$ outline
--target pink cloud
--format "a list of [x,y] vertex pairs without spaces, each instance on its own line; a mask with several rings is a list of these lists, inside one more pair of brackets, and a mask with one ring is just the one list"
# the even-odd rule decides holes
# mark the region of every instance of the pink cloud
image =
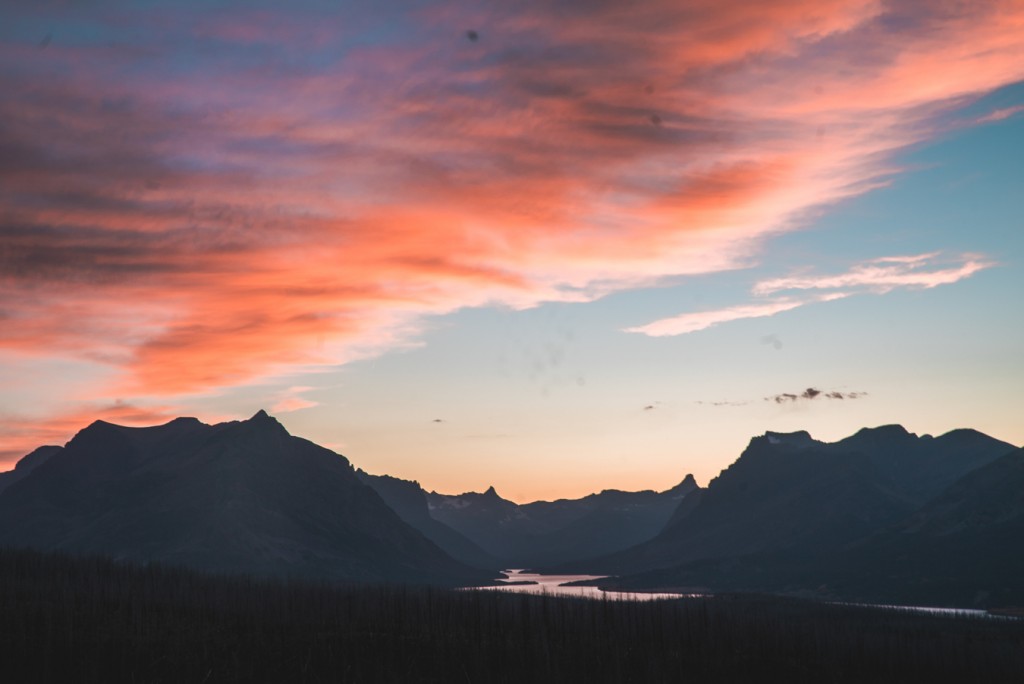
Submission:
[[1001,121],[1009,118],[1024,111],[1024,105],[1018,105],[995,110],[986,115],[975,120],[975,124],[981,124]]
[[781,299],[765,303],[734,306],[717,310],[690,313],[659,320],[645,325],[625,329],[625,332],[639,333],[655,337],[680,335],[700,331],[725,322],[753,318],[767,317],[803,306],[806,302],[797,300]]
[[275,413],[284,413],[296,411],[317,406],[319,403],[301,396],[301,394],[312,389],[311,387],[290,387],[281,395],[270,410]]
[[[96,396],[164,397],[215,392],[300,367],[341,363],[414,342],[423,317],[491,303],[525,308],[546,301],[586,301],[615,290],[657,284],[666,278],[742,267],[767,237],[801,226],[814,209],[878,186],[893,173],[892,154],[943,131],[942,116],[971,99],[1024,77],[1024,10],[1015,2],[962,9],[948,4],[794,0],[775,3],[663,1],[634,5],[578,3],[532,6],[457,2],[409,11],[375,43],[360,39],[370,15],[338,27],[297,11],[226,12],[201,18],[167,9],[156,19],[108,9],[94,21],[143,31],[140,45],[54,42],[41,52],[33,42],[0,44],[4,91],[0,96],[0,241],[0,346],[23,355],[99,359],[119,372]],[[980,261],[926,271],[913,262],[887,261],[829,278],[780,279],[766,288],[933,286],[968,276],[986,265]],[[637,328],[682,331],[799,306],[789,297]],[[184,51],[203,56],[201,68],[186,73],[174,60]],[[465,27],[476,26],[481,39],[466,41]]]

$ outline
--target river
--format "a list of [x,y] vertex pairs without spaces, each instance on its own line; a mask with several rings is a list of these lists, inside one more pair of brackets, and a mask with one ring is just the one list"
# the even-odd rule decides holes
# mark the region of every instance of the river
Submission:
[[[606,591],[593,586],[566,586],[572,582],[601,579],[606,576],[584,575],[545,575],[526,572],[520,569],[508,569],[501,572],[506,576],[497,580],[509,584],[469,588],[473,590],[497,591],[599,599],[644,601],[676,599],[688,597],[709,596],[711,594],[643,593]],[[984,610],[961,608],[944,608],[917,606],[837,602],[831,602],[837,605],[846,605],[948,617],[962,617],[1011,619],[1022,619],[1013,617],[993,615]]]
[[672,593],[642,593],[607,591],[591,586],[565,586],[569,583],[579,581],[600,579],[605,576],[583,575],[544,575],[526,572],[520,569],[503,570],[504,578],[499,578],[498,581],[511,583],[492,586],[473,588],[480,590],[497,591],[599,599],[645,601],[656,600],[675,599],[688,595]]

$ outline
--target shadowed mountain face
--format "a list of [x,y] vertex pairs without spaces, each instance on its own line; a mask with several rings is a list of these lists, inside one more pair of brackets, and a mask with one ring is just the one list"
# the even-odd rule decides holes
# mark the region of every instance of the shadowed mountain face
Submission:
[[911,515],[864,538],[836,549],[800,548],[735,557],[702,560],[622,577],[608,583],[619,588],[682,587],[704,587],[719,591],[792,592],[842,600],[896,604],[995,607],[1024,606],[1024,500],[1024,450],[1016,450],[968,474]]
[[97,421],[0,495],[0,544],[107,554],[117,558],[178,564],[209,571],[361,581],[399,581],[447,583],[476,582],[487,576],[458,563],[401,520],[372,489],[362,484],[345,458],[287,432],[277,421],[261,411],[248,421],[208,425],[186,417],[152,428],[128,428]]
[[15,483],[23,479],[36,468],[44,463],[57,453],[61,451],[61,447],[57,446],[42,446],[20,459],[16,465],[15,469],[11,471],[0,473],[0,493]]
[[[1024,449],[1017,449],[961,478],[922,508],[900,530],[903,534],[950,538],[963,534],[976,535],[985,530],[1006,526],[1021,528],[1024,524]],[[1024,551],[1024,544],[1019,544],[1019,548]]]
[[866,428],[834,445],[836,449],[854,454],[859,453],[867,456],[883,478],[882,483],[906,497],[914,504],[920,504],[937,495],[962,476],[1002,456],[1015,447],[971,429],[959,429],[934,438],[928,435],[918,437],[896,424],[872,429]]
[[960,605],[1024,605],[1024,449],[1018,449],[964,476],[894,528],[883,531],[851,549],[851,554],[857,559],[852,568],[838,566],[833,570],[838,588],[848,593],[888,599],[898,594],[923,602],[939,600]]
[[830,444],[814,440],[807,432],[765,434],[752,440],[739,459],[712,481],[688,513],[675,515],[663,531],[649,542],[587,565],[588,571],[621,574],[670,567],[702,559],[728,558],[789,549],[833,549],[862,538],[905,517],[960,476],[991,462],[1014,447],[971,430],[959,430],[936,438],[915,436],[897,425],[862,430],[852,437]]
[[692,511],[674,520],[653,541],[590,565],[595,571],[625,574],[613,583],[623,588],[706,587],[718,591],[798,591],[851,600],[957,605],[1005,605],[1024,601],[1024,452],[974,431],[959,430],[937,438],[917,437],[895,426],[863,431],[834,445],[816,442],[804,433],[756,437],[738,461],[712,482]]
[[753,439],[739,459],[712,481],[689,512],[674,516],[662,532],[648,542],[586,565],[591,572],[620,574],[670,566],[699,559],[739,556],[766,550],[801,545],[832,545],[857,538],[913,509],[901,494],[887,486],[871,458],[861,452],[848,452],[812,439],[806,432],[788,434],[770,433]]
[[453,496],[432,492],[427,495],[431,515],[464,535],[510,567],[527,567],[571,562],[617,551],[651,538],[661,530],[684,499],[699,489],[692,477],[688,475],[680,484],[664,492],[645,491],[631,492],[608,490],[579,499],[532,503],[521,505],[501,498],[493,487],[482,493],[469,493]]
[[457,531],[430,516],[426,493],[420,486],[418,482],[405,480],[385,475],[372,475],[358,469],[356,473],[362,482],[372,487],[402,520],[416,529],[455,559],[472,566],[495,571],[501,569],[502,563]]

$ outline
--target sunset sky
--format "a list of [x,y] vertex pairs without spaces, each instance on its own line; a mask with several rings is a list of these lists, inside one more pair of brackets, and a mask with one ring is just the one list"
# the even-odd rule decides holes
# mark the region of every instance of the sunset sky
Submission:
[[186,414],[214,423],[269,410],[293,433],[337,450],[362,469],[412,479],[446,494],[494,487],[513,501],[576,496],[605,488],[666,489],[692,471],[702,485],[736,458],[753,434],[806,429],[819,439],[836,440],[866,426],[898,422],[920,435],[969,426],[1021,446],[1024,436],[1024,2],[655,0],[631,2],[580,1],[37,2],[0,5],[0,471],[40,444],[63,443],[94,419],[149,426]]

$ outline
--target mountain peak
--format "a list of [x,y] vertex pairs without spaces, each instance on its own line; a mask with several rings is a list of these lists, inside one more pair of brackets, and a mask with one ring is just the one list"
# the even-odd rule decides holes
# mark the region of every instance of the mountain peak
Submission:
[[229,423],[235,429],[260,439],[276,436],[277,438],[292,437],[287,430],[278,420],[265,411],[261,409],[250,418],[246,420],[233,421]]
[[667,493],[674,495],[678,498],[700,488],[692,474],[687,474],[682,481],[667,491]]
[[763,437],[769,444],[803,448],[804,447],[813,446],[816,442],[806,430],[795,431],[797,432],[786,433],[767,431]]
[[173,419],[164,425],[186,426],[202,424],[197,417],[178,417]]
[[46,445],[37,448],[30,453],[19,460],[15,466],[15,470],[20,470],[27,473],[50,458],[55,454],[62,450],[62,447],[54,445]]
[[870,428],[862,428],[853,435],[842,440],[837,444],[842,444],[856,449],[865,450],[877,449],[882,447],[891,448],[897,445],[906,444],[917,441],[917,435],[908,431],[902,426],[898,424],[891,424]]
[[878,437],[893,438],[903,438],[917,436],[905,429],[902,425],[896,424],[889,424],[871,428],[863,428],[857,432],[854,436],[863,435],[873,435]]
[[501,498],[497,493],[493,485],[492,484],[483,494],[483,496],[493,498]]
[[[945,441],[972,442],[983,442],[1000,441],[975,429],[967,428],[958,428],[949,431],[936,438]],[[1015,445],[1007,445],[1011,447]]]
[[83,441],[90,442],[117,439],[117,435],[123,433],[122,426],[117,425],[101,419],[97,419],[77,432],[69,443]]
[[281,423],[274,417],[268,414],[265,410],[261,409],[249,419],[243,423],[254,426],[259,427],[273,428],[287,433],[287,431]]

